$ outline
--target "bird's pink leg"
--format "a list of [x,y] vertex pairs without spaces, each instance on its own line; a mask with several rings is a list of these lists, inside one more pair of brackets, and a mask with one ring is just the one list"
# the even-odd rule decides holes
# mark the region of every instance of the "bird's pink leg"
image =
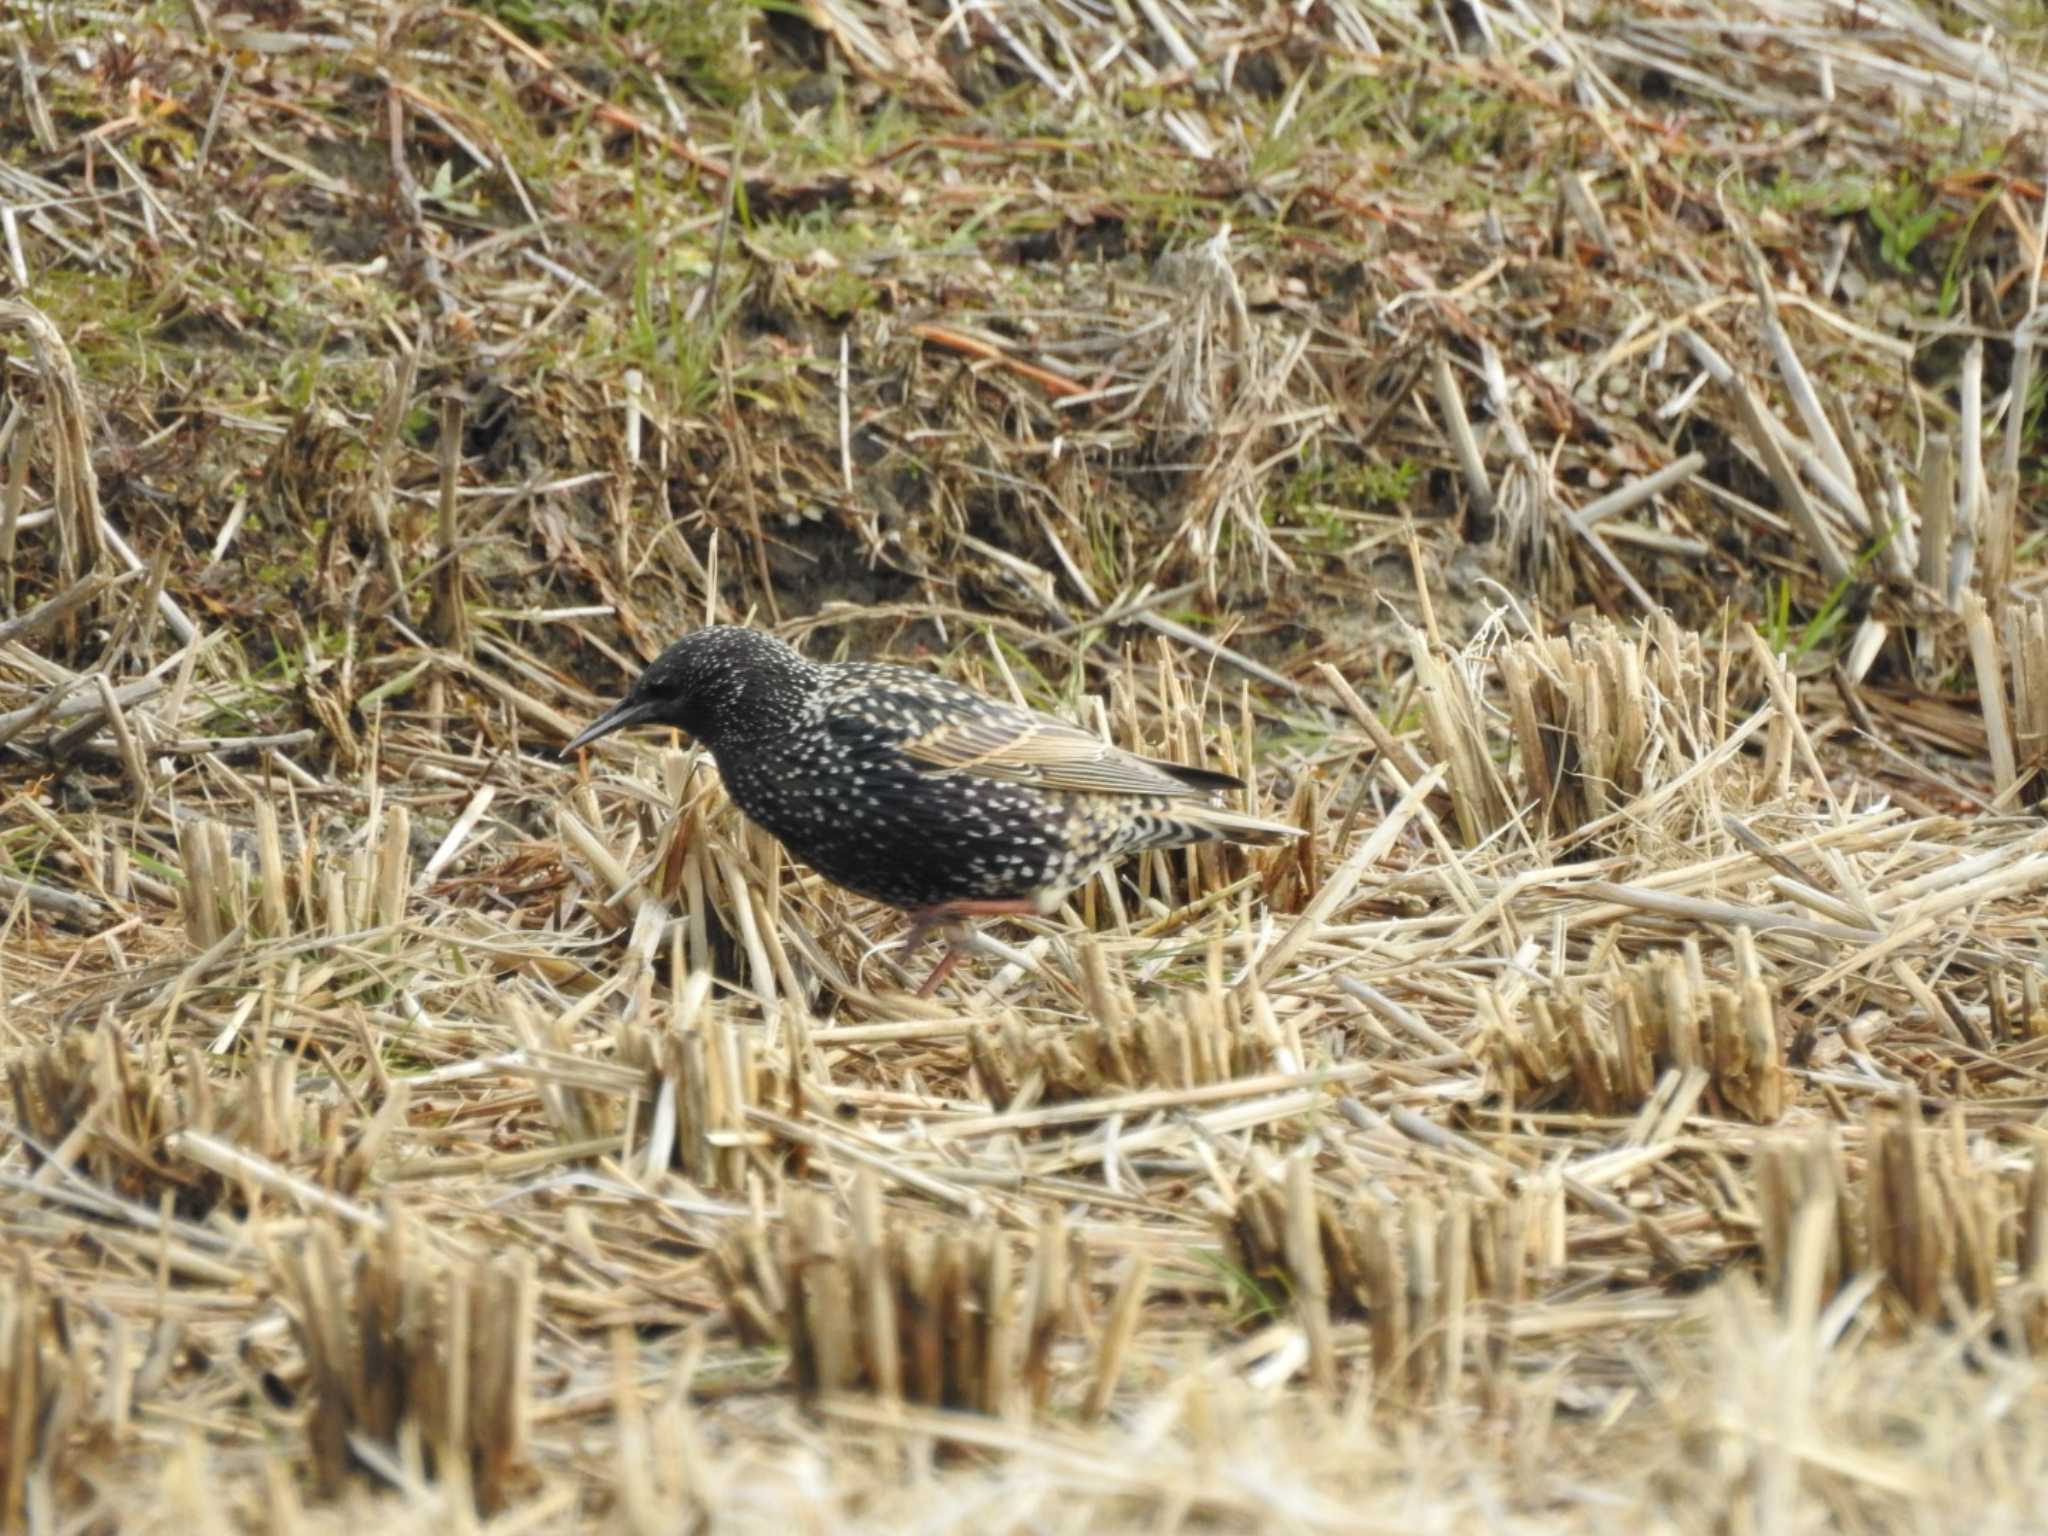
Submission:
[[948,932],[948,951],[917,991],[919,998],[929,997],[967,952],[952,935],[964,919],[975,917],[1025,915],[1037,912],[1038,908],[1032,898],[1005,898],[949,902],[911,912],[911,929],[905,940],[905,955],[911,954],[934,927]]
[[949,943],[947,951],[940,961],[931,971],[914,995],[921,999],[928,998],[934,993],[940,984],[965,955],[966,950],[958,945]]

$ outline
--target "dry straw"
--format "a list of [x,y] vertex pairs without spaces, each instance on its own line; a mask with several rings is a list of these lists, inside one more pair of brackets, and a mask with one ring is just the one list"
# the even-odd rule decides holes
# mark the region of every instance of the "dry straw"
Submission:
[[357,1464],[384,1473],[387,1464],[402,1467],[408,1481],[431,1476],[473,1493],[480,1512],[502,1509],[525,1473],[536,1296],[532,1260],[523,1256],[477,1262],[435,1262],[420,1252],[409,1218],[395,1216],[351,1249],[327,1225],[316,1225],[303,1243],[276,1259],[277,1275],[304,1353],[306,1389],[312,1404],[305,1426],[318,1487],[331,1495]]
[[[155,30],[60,6],[10,34],[1,163],[0,688],[0,1525],[38,1530],[943,1529],[1222,1530],[2032,1528],[2048,1498],[2048,1202],[2041,794],[2048,637],[2030,521],[2045,208],[2025,157],[2048,92],[2024,31],[1887,0],[1608,7],[1142,4],[677,6],[516,20],[307,0],[285,22],[219,7]],[[643,735],[561,764],[562,743],[679,629],[709,618],[774,626],[813,655],[904,659],[1248,783],[1240,808],[1300,825],[1294,846],[1147,856],[1047,916],[995,924],[938,999],[907,996],[900,918],[825,884],[738,816],[704,752]]]

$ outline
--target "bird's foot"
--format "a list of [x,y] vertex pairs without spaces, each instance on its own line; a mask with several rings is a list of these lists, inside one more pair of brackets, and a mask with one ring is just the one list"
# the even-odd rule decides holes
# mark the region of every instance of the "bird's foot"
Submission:
[[936,929],[944,934],[948,943],[947,951],[914,995],[920,998],[930,997],[966,954],[964,921],[974,917],[1029,915],[1039,910],[1030,897],[949,902],[913,911],[904,950],[906,957],[913,954],[929,933]]

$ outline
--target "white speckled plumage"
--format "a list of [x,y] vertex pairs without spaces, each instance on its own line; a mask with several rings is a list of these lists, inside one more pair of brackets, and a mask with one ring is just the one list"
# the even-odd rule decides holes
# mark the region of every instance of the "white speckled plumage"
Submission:
[[1136,851],[1214,840],[1276,842],[1299,835],[1294,828],[1226,811],[1214,797],[1239,783],[1227,775],[1136,756],[1052,717],[994,700],[933,674],[885,663],[810,663],[779,639],[744,627],[712,626],[683,637],[645,670],[624,699],[573,739],[565,753],[630,724],[661,724],[687,731],[711,750],[729,792],[744,813],[834,883],[919,916],[919,930],[967,911],[1053,910],[1099,867]]

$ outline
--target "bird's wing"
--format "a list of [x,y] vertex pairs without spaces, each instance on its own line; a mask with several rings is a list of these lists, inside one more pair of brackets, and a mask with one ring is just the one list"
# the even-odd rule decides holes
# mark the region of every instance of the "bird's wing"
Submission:
[[1235,787],[1238,781],[1222,775],[1138,757],[1072,725],[1034,711],[996,705],[977,715],[938,722],[896,743],[898,751],[933,770],[959,772],[1068,792],[1184,797]]
[[[1218,772],[1137,756],[1053,716],[988,698],[948,679],[888,664],[844,664],[833,670],[846,693],[839,709],[827,708],[827,727],[834,732],[883,744],[929,772],[966,774],[1066,792],[1195,798],[1243,787],[1239,779]],[[858,709],[844,706],[857,699]]]

